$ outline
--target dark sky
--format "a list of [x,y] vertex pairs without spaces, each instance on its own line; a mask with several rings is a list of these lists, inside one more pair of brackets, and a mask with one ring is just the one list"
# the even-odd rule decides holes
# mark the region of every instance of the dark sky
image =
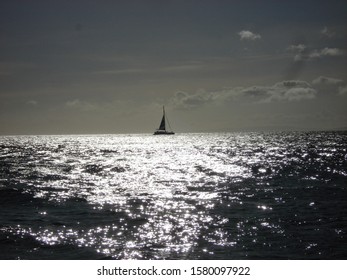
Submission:
[[200,1],[160,0],[122,1],[50,0],[34,1],[1,0],[0,5],[0,134],[147,133],[151,133],[158,127],[161,116],[161,106],[165,104],[172,128],[178,132],[250,131],[267,130],[314,130],[347,128],[347,1],[337,1],[222,1],[218,0]]

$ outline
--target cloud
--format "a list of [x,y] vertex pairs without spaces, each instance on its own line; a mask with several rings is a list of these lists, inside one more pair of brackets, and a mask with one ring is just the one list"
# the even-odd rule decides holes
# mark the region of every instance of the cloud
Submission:
[[336,95],[343,96],[347,95],[347,88],[346,84],[344,80],[328,77],[320,76],[312,81],[312,83],[317,91],[321,94],[330,95],[334,94]]
[[343,80],[327,77],[321,76],[316,79],[315,78],[312,82],[313,85],[339,85],[343,83]]
[[271,99],[276,100],[282,100],[295,101],[299,101],[305,99],[311,99],[315,98],[316,92],[314,89],[310,88],[292,88],[287,90],[281,91],[279,91],[275,94],[271,96],[269,100],[271,101]]
[[335,36],[335,32],[334,32],[330,30],[325,26],[321,31],[321,34],[325,36],[330,38]]
[[317,59],[324,57],[332,57],[341,56],[345,54],[346,53],[342,50],[338,48],[328,48],[328,47],[318,50],[309,50],[306,45],[302,44],[297,44],[299,45],[292,45],[287,48],[287,50],[293,53],[294,53],[294,59],[295,61],[299,61]]
[[231,89],[228,94],[228,98],[231,98],[235,100],[251,102],[257,103],[280,102],[278,101],[286,102],[297,101],[305,99],[310,99],[315,98],[316,92],[309,83],[304,81],[292,80],[288,80],[277,83],[271,86],[254,86],[246,88],[241,88]]
[[84,101],[80,101],[79,99],[74,99],[76,100],[68,101],[65,104],[65,105],[67,108],[76,109],[82,111],[93,111],[97,109],[97,106],[88,102]]
[[338,92],[339,95],[343,96],[347,96],[347,86],[342,86],[344,87],[339,87]]
[[287,48],[287,50],[294,52],[298,52],[300,53],[304,52],[307,48],[306,45],[302,44],[297,44],[299,45],[292,45]]
[[182,91],[179,91],[175,93],[172,99],[172,104],[173,102],[174,107],[184,109],[194,108],[202,105],[212,100],[212,96],[211,93],[208,93],[202,90],[200,90],[194,94],[190,94],[186,92]]
[[292,45],[287,48],[288,51],[295,53],[294,60],[295,61],[302,61],[306,54],[307,50],[307,49],[306,45],[302,44],[297,44],[299,45]]
[[30,100],[26,102],[28,103],[26,104],[33,106],[37,106],[38,104],[39,103],[35,100]]
[[253,41],[259,39],[261,39],[261,36],[258,34],[256,34],[250,31],[246,30],[243,30],[238,33],[240,37],[240,40],[248,40]]
[[299,44],[297,45],[292,45],[287,48],[287,50],[295,54],[294,56],[294,60],[295,62],[299,62],[303,60],[307,57],[307,46],[303,44]]
[[293,101],[298,101],[308,99],[312,99],[316,97],[316,91],[312,88],[310,84],[304,81],[291,80],[289,81],[284,81],[277,83],[271,87],[267,87],[267,92],[266,90],[267,97],[263,100],[260,101],[263,102],[286,101],[292,102]]
[[292,80],[287,81],[283,81],[270,86],[261,86],[241,87],[227,88],[215,91],[209,92],[201,90],[193,94],[180,91],[175,93],[171,101],[176,108],[183,109],[190,109],[205,105],[206,104],[222,104],[231,102],[238,103],[255,103],[286,102],[293,102],[312,99],[316,97],[317,92],[310,84],[304,81]]
[[310,53],[308,57],[311,58],[318,58],[326,56],[340,56],[344,55],[344,51],[340,50],[342,49],[334,48],[325,48],[321,50],[315,50]]

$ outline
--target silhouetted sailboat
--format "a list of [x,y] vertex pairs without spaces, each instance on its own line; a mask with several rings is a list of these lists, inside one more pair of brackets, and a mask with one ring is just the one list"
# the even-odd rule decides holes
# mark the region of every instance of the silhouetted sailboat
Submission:
[[167,131],[166,128],[166,121],[167,119],[165,115],[165,110],[163,105],[163,116],[159,127],[154,133],[154,135],[170,135],[175,134],[171,129],[169,122],[168,123],[170,130],[171,131]]

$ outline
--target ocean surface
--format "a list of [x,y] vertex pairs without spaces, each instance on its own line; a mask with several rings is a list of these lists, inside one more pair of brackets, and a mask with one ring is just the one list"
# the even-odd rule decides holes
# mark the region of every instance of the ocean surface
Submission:
[[0,136],[0,259],[347,259],[347,132],[290,132],[281,133],[178,134],[169,136],[137,135],[28,136]]

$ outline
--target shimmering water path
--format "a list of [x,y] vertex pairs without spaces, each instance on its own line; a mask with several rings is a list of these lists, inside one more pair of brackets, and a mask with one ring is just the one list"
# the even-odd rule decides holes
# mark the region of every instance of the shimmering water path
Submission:
[[218,134],[180,134],[169,136],[133,135],[39,136],[0,136],[0,259],[240,259],[344,259],[347,254],[347,132],[313,132],[309,133],[240,133]]

